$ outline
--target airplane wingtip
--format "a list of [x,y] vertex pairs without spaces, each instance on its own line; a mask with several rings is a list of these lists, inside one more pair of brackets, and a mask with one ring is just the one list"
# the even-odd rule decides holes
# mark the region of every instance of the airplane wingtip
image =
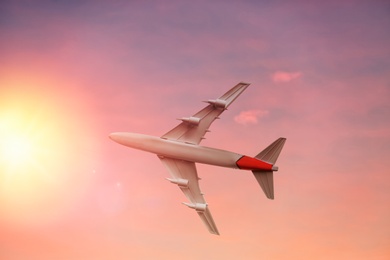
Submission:
[[240,84],[249,85],[252,83],[241,81]]

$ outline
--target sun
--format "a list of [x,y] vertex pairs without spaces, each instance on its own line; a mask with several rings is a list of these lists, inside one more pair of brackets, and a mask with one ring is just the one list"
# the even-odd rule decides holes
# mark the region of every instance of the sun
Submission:
[[[30,99],[23,99],[19,98],[17,102],[0,103],[0,222],[19,225],[36,225],[33,223],[48,223],[60,218],[71,206],[82,191],[79,191],[88,183],[82,181],[88,179],[88,175],[78,174],[84,165],[78,152],[82,153],[84,143],[77,137],[76,133],[83,133],[78,122],[74,118],[67,114],[65,109],[59,108],[54,104],[46,99],[33,99],[30,95]],[[79,144],[75,153],[75,144]],[[69,195],[69,190],[73,191]]]
[[96,175],[91,171],[97,167],[99,154],[93,129],[97,129],[91,116],[97,114],[88,106],[93,100],[75,85],[61,79],[45,77],[39,77],[26,75],[22,77],[17,73],[19,79],[14,79],[11,72],[9,78],[0,78],[1,89],[0,94],[0,222],[9,225],[45,225],[65,218],[70,214],[83,202],[82,198],[92,184]]
[[11,114],[4,115],[3,113],[0,118],[0,165],[2,169],[8,172],[14,172],[22,168],[32,166],[28,165],[34,160],[34,147],[35,145],[33,140],[34,136],[29,133],[28,129],[24,123],[25,119],[23,116],[15,114],[11,115]]
[[61,164],[69,162],[70,148],[62,137],[65,133],[60,129],[64,126],[63,118],[58,119],[52,115],[61,115],[61,111],[52,104],[45,105],[45,100],[37,100],[30,97],[30,99],[18,99],[14,102],[3,103],[0,112],[0,211],[2,215],[0,220],[12,222],[26,223],[30,221],[42,218],[45,214],[38,212],[52,212],[55,208],[55,203],[59,201],[62,191],[61,187],[66,183],[67,176],[65,171],[60,170],[65,166]]
[[18,133],[6,133],[1,136],[0,151],[0,156],[5,163],[10,167],[18,167],[18,165],[24,165],[30,161],[33,156],[33,145],[31,141],[27,137],[22,134]]

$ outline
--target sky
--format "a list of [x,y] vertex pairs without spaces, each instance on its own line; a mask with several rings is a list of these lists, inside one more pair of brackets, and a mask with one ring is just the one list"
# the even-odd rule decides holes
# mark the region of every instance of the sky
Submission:
[[[104,1],[14,1],[2,0],[0,7],[0,259],[314,259],[390,259],[390,2],[377,0],[317,1]],[[252,83],[248,88],[213,125],[201,144],[253,156],[279,137],[286,137],[287,141],[277,163],[279,170],[275,175],[275,200],[267,200],[251,172],[197,164],[200,185],[221,235],[210,235],[196,213],[182,204],[186,199],[179,189],[164,179],[170,176],[156,156],[115,144],[108,137],[109,133],[126,131],[161,136],[178,124],[177,118],[193,115],[204,106],[203,100],[216,98],[241,81]]]

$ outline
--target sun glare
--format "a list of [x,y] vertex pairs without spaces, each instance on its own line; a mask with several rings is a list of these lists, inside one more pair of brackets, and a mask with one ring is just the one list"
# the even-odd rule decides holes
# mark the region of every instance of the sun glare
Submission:
[[11,133],[1,133],[1,141],[0,146],[1,150],[0,152],[0,156],[7,166],[12,167],[18,167],[18,165],[23,165],[27,163],[33,155],[32,145],[30,140],[22,134],[16,133],[9,132]]
[[4,113],[0,115],[0,165],[3,172],[10,173],[15,172],[19,169],[30,166],[30,164],[34,157],[34,145],[33,140],[34,136],[33,133],[29,133],[27,125],[29,120],[27,116],[23,116],[22,114],[18,113]]
[[[88,178],[85,161],[81,155],[87,156],[84,149],[91,144],[84,131],[88,131],[84,120],[85,110],[74,93],[69,96],[47,91],[50,87],[36,86],[35,91],[17,90],[18,84],[13,89],[10,83],[9,93],[0,93],[0,219],[16,224],[47,223],[50,219],[54,221],[56,214],[61,215],[77,198],[86,187]],[[72,109],[67,105],[72,102]],[[78,136],[84,137],[82,141]]]

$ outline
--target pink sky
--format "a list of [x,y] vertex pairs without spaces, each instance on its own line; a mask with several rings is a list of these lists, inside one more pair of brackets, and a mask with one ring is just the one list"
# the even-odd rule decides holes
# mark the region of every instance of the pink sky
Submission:
[[[0,6],[0,144],[3,148],[10,129],[32,140],[29,159],[14,163],[0,158],[0,259],[390,259],[390,33],[390,4],[386,1],[283,1],[215,1],[157,1],[146,3],[141,1],[2,1]],[[201,101],[218,97],[240,81],[251,82],[250,86],[213,125],[202,144],[253,156],[279,137],[286,137],[287,141],[278,161],[279,171],[275,176],[275,201],[267,200],[250,172],[201,165],[197,166],[201,187],[222,236],[210,235],[196,213],[181,204],[186,199],[179,189],[164,179],[170,176],[156,156],[120,146],[107,138],[109,133],[119,131],[137,132],[160,136],[178,124],[177,118],[192,115],[205,105]]]

